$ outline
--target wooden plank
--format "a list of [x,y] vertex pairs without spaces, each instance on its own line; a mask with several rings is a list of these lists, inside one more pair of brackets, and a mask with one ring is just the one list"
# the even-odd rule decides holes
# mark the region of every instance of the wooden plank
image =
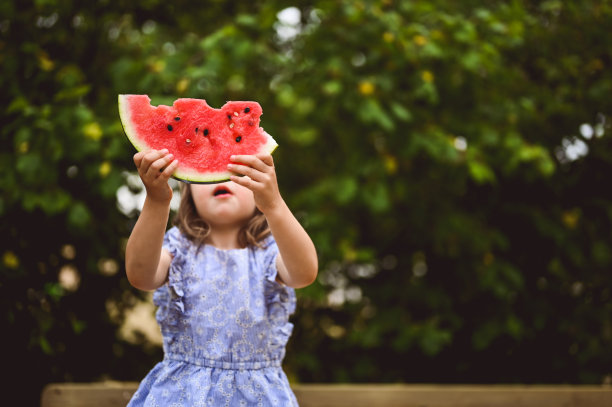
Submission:
[[597,386],[557,386],[467,385],[352,385],[295,385],[294,390],[302,407],[375,407],[379,406],[392,407],[552,407],[612,407],[612,388]]
[[41,399],[41,407],[125,407],[131,397],[138,387],[138,383],[128,382],[101,382],[99,383],[56,383],[47,385],[43,391]]
[[[368,384],[301,384],[292,386],[301,407],[466,407],[612,407],[612,387],[551,385],[543,386],[499,385],[442,385]],[[136,382],[104,382],[102,383],[59,383],[46,386],[41,398],[41,407],[124,407],[138,386]]]

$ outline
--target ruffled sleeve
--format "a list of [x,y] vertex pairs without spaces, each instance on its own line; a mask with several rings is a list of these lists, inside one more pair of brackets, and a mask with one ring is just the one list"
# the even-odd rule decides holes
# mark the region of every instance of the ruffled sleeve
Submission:
[[274,282],[278,274],[278,271],[276,265],[276,261],[278,254],[278,247],[276,242],[270,234],[264,241],[262,251],[263,249],[262,262],[263,266],[264,276],[266,280]]
[[[266,283],[266,296],[269,307],[273,304],[280,306],[283,317],[287,317],[295,311],[296,303],[295,293],[294,289],[283,284],[278,283],[276,280],[278,273],[276,262],[279,253],[277,244],[271,235],[264,240],[263,251],[263,261],[262,261]],[[273,307],[278,312],[278,307]]]
[[175,226],[170,229],[165,233],[163,242],[162,247],[169,251],[173,258],[174,259],[181,255],[184,250],[187,239],[182,235],[179,229]]
[[289,316],[295,312],[296,306],[296,297],[294,289],[276,281],[278,273],[276,265],[276,260],[279,253],[277,245],[271,236],[264,241],[262,263],[264,271],[265,299],[268,316],[272,324],[271,334],[268,345],[271,352],[280,356],[284,355],[284,350],[293,329],[293,324],[289,321]]
[[168,274],[168,282],[156,291],[153,298],[154,302],[159,308],[157,314],[158,321],[163,325],[175,325],[178,318],[174,315],[177,311],[183,314],[184,310],[183,296],[184,292],[182,282],[181,273],[186,261],[190,243],[181,233],[177,227],[173,227],[166,232],[162,245],[172,256]]

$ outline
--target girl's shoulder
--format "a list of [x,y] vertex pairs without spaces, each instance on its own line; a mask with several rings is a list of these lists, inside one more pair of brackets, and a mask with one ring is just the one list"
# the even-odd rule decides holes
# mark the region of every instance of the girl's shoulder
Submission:
[[165,247],[172,252],[173,250],[179,248],[184,248],[191,245],[191,241],[183,234],[177,226],[174,226],[167,230],[164,236],[163,245]]
[[178,240],[183,238],[184,237],[182,233],[178,227],[177,226],[173,226],[165,232],[165,238],[169,240]]
[[259,255],[268,256],[277,252],[278,252],[278,247],[276,242],[273,236],[270,234],[258,242],[259,244],[255,246],[251,246],[250,249],[259,254]]
[[275,260],[278,253],[278,247],[276,242],[272,235],[270,235],[263,239],[259,242],[259,246],[252,249],[255,253],[255,258],[259,259],[258,263],[266,269],[275,264]]
[[264,238],[260,241],[261,248],[266,249],[272,246],[276,247],[276,242],[272,234],[270,233],[269,235]]

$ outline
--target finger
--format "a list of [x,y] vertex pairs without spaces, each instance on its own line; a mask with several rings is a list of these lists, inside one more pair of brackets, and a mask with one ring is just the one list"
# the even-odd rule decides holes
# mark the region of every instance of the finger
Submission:
[[168,153],[168,150],[165,149],[161,150],[151,150],[145,154],[142,160],[140,168],[143,174],[146,174],[149,170],[150,167],[154,162]]
[[154,161],[150,166],[147,172],[147,173],[151,173],[153,175],[159,175],[169,163],[171,163],[174,158],[175,157],[171,154],[167,154]]
[[249,189],[253,191],[258,185],[258,183],[248,176],[240,176],[232,175],[231,177],[230,175],[230,180]]
[[263,163],[269,166],[274,166],[274,163],[272,155],[267,153],[261,153],[256,155]]
[[165,179],[166,180],[170,178],[176,170],[178,167],[179,162],[175,159],[169,164],[166,167],[160,175],[160,177]]
[[270,167],[261,160],[261,159],[256,156],[252,155],[236,155],[231,157],[230,156],[230,160],[237,163],[252,167],[262,172],[266,172]]
[[236,174],[246,176],[258,182],[265,182],[265,174],[258,170],[254,168],[245,165],[237,164],[229,164],[227,169]]
[[133,158],[134,164],[135,164],[137,168],[141,165],[143,157],[144,157],[145,153],[144,151],[140,151],[135,154],[134,154]]

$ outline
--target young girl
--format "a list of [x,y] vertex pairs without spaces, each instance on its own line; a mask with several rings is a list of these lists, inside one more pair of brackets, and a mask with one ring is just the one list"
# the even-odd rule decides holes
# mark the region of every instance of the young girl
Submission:
[[164,338],[164,359],[153,368],[143,380],[128,406],[298,406],[281,366],[286,344],[294,326],[287,319],[295,308],[295,288],[307,286],[316,278],[318,267],[316,251],[312,241],[288,208],[279,192],[272,155],[234,156],[228,168],[234,175],[230,181],[222,184],[182,185],[180,206],[173,227],[165,233],[172,193],[168,180],[179,164],[167,150],[136,153],[134,161],[147,193],[142,211],[128,241],[126,252],[126,268],[128,280],[134,287],[144,290],[155,290],[154,301],[158,308],[156,316]]

